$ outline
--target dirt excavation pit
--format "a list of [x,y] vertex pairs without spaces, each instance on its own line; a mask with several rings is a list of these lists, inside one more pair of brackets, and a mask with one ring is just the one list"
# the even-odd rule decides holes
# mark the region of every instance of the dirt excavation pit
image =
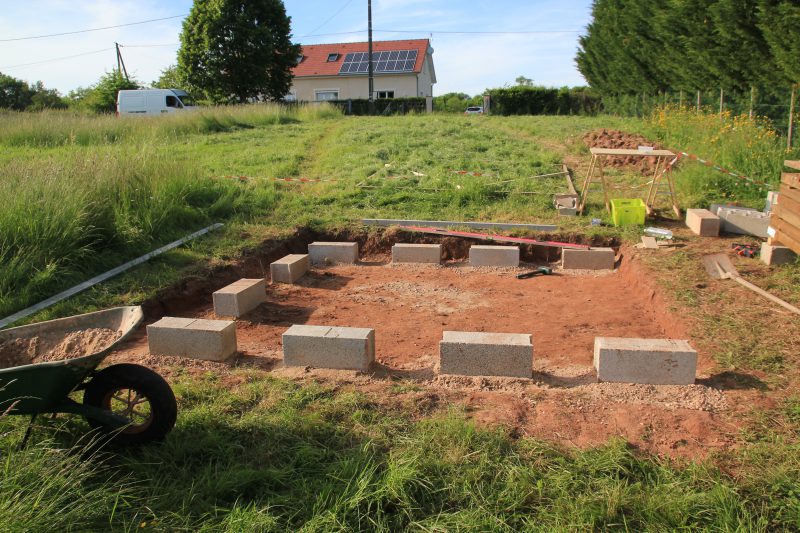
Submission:
[[[710,354],[699,352],[697,385],[665,386],[597,383],[592,366],[594,337],[689,338],[685,324],[669,311],[648,275],[634,259],[624,260],[617,272],[555,271],[553,275],[520,280],[514,275],[537,266],[529,263],[517,269],[475,268],[458,259],[441,265],[392,265],[386,252],[362,255],[360,264],[316,267],[294,285],[276,284],[267,285],[267,302],[237,321],[238,358],[225,364],[194,360],[149,356],[143,328],[109,358],[109,362],[131,361],[149,365],[168,377],[213,371],[234,382],[244,379],[231,371],[244,367],[299,381],[311,380],[375,394],[376,402],[404,400],[410,409],[424,411],[431,403],[461,406],[480,424],[507,426],[514,434],[529,435],[580,447],[599,445],[617,435],[640,447],[665,455],[698,457],[733,444],[737,429],[727,414],[731,401],[729,392],[713,385]],[[437,371],[439,344],[443,330],[532,333],[534,348],[533,379],[440,376]],[[293,324],[343,326],[375,329],[376,363],[368,375],[352,371],[283,367],[281,336]],[[197,284],[204,296],[188,295],[184,301],[198,302],[170,315],[214,319],[210,288]],[[260,275],[244,266],[236,273],[244,278]],[[226,279],[211,284],[223,286]]]

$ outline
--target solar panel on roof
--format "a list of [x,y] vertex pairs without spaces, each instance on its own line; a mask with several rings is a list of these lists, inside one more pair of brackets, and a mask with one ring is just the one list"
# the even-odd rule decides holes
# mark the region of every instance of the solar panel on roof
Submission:
[[[394,51],[389,51],[373,52],[373,64],[374,72],[379,73],[404,72],[413,72],[417,56],[417,50],[398,50]],[[348,74],[367,73],[369,68],[368,53],[358,52],[346,54],[340,70],[339,74]]]

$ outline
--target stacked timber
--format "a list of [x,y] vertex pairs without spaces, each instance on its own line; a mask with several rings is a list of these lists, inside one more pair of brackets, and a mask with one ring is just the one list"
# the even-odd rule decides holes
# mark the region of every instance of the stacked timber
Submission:
[[800,161],[787,161],[783,164],[797,172],[783,172],[777,202],[773,209],[768,232],[770,245],[783,245],[800,255],[800,171]]

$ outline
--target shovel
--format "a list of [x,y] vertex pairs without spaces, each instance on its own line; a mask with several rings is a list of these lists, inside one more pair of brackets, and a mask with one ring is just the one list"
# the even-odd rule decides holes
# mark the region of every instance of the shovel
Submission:
[[705,268],[712,279],[732,279],[752,291],[780,305],[788,310],[800,315],[800,309],[777,297],[749,282],[743,279],[735,268],[726,254],[719,253],[707,255],[702,258]]

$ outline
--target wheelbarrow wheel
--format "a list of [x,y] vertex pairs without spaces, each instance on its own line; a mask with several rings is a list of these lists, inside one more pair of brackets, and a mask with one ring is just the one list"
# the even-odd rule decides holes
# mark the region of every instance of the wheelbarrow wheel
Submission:
[[168,383],[157,373],[145,367],[134,364],[118,364],[107,367],[96,374],[88,383],[85,389],[83,403],[106,410],[129,420],[129,424],[122,429],[114,428],[88,417],[87,420],[91,426],[101,431],[113,434],[113,442],[126,445],[135,445],[162,440],[173,429],[177,416],[177,406],[175,397]]

